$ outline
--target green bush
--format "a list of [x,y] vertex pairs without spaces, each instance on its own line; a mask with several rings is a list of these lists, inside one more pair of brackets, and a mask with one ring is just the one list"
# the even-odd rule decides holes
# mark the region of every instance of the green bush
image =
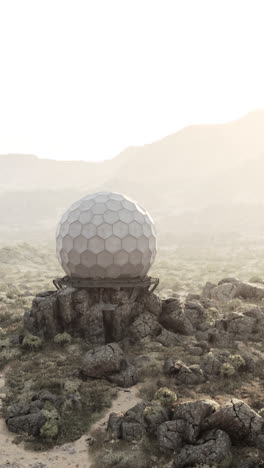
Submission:
[[53,409],[44,409],[42,410],[42,414],[46,417],[46,421],[44,425],[41,427],[40,432],[41,437],[45,438],[46,439],[53,439],[58,435],[59,431],[59,426],[60,418],[59,414],[55,408],[51,408]]
[[244,359],[241,355],[237,354],[230,356],[230,360],[232,365],[235,369],[236,370],[240,369],[240,368],[245,366],[246,364]]
[[70,344],[72,339],[70,334],[66,332],[65,332],[57,334],[54,338],[54,342],[59,345],[61,346],[65,346],[66,344]]
[[153,399],[156,400],[157,400],[164,406],[169,407],[173,405],[177,400],[177,396],[176,393],[165,387],[162,387],[156,392]]
[[225,377],[229,377],[235,374],[236,370],[235,370],[234,366],[228,363],[223,363],[225,364],[222,364],[220,371],[221,376]]
[[26,335],[23,340],[22,342],[22,346],[23,348],[28,350],[35,351],[39,350],[42,346],[43,344],[42,340],[38,336],[32,335]]

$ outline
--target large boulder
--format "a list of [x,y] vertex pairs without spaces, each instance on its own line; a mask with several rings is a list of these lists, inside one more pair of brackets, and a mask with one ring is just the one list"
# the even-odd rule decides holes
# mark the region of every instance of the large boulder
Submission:
[[241,313],[236,312],[232,312],[227,316],[226,320],[227,324],[227,330],[229,334],[231,334],[233,339],[237,340],[241,340],[241,339],[245,340],[251,333],[253,333],[256,323],[256,319],[253,317],[245,315]]
[[145,309],[153,314],[158,317],[159,317],[162,311],[162,302],[160,298],[155,294],[153,293],[149,293],[144,296],[143,304]]
[[181,434],[184,441],[190,443],[194,443],[196,440],[200,432],[201,425],[206,418],[215,413],[219,406],[215,401],[211,400],[198,400],[179,404],[175,407],[172,418],[174,420],[184,421],[185,425],[184,429]]
[[158,335],[161,329],[161,327],[156,317],[151,313],[146,311],[139,315],[137,319],[133,322],[129,329],[129,335],[136,341],[149,337],[152,338]]
[[5,413],[5,419],[8,429],[12,432],[19,433],[23,432],[35,436],[39,435],[40,429],[46,423],[46,418],[41,411],[44,405],[43,401],[37,400],[27,403],[22,403],[14,404],[6,408]]
[[88,351],[83,358],[81,365],[81,370],[84,375],[88,377],[96,377],[98,378],[105,377],[121,370],[122,364],[126,363],[125,357],[123,352],[117,343],[109,343],[111,344],[104,345]]
[[159,426],[166,421],[168,421],[170,417],[169,412],[169,410],[162,405],[154,402],[150,404],[144,409],[144,418],[147,428],[148,431],[155,434]]
[[181,420],[176,420],[172,421],[167,421],[163,423],[158,427],[157,432],[157,437],[159,445],[160,450],[166,453],[168,451],[179,451],[183,444],[183,438],[182,436],[184,432],[185,428],[185,421]]
[[146,407],[146,403],[139,403],[131,408],[125,413],[124,417],[121,422],[121,439],[128,441],[140,440],[146,432],[146,427],[144,417],[144,411]]
[[30,333],[41,336],[47,338],[51,337],[62,331],[62,326],[59,321],[59,314],[57,298],[57,293],[55,292],[45,296],[36,296],[32,303],[32,307],[30,311],[26,311],[24,315],[24,326]]
[[245,403],[241,400],[235,398],[210,415],[208,417],[203,423],[203,429],[212,428],[218,428],[223,430],[230,435],[231,439],[235,441],[240,441],[244,440],[248,443],[256,443],[257,436],[262,433],[262,430],[264,422],[263,418]]
[[182,300],[178,298],[168,298],[163,301],[162,312],[160,318],[160,323],[167,329],[171,331],[180,333],[184,335],[191,335],[194,333],[194,329],[190,320],[186,314],[184,308],[184,304]]

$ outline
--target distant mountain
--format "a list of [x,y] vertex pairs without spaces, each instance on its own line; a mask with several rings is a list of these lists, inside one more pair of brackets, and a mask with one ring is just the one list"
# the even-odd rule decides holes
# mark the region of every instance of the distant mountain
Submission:
[[[205,213],[208,206],[232,206],[234,212],[236,204],[246,207],[248,213],[248,202],[264,204],[263,172],[264,166],[264,109],[249,114],[239,120],[219,125],[201,125],[188,127],[159,141],[139,147],[129,147],[113,159],[99,163],[80,161],[57,161],[42,159],[32,155],[0,155],[0,232],[7,232],[10,225],[15,238],[18,232],[31,231],[53,232],[55,224],[63,210],[77,198],[91,191],[100,190],[109,190],[120,191],[140,201],[152,214],[162,232],[177,230],[177,224],[184,219],[184,211],[195,213],[197,227],[204,216],[197,213]],[[210,229],[213,207],[207,213],[207,223]]]

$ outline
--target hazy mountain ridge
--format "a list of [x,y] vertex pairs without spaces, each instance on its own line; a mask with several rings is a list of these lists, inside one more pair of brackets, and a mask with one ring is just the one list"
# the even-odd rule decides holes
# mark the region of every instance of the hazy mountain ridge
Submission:
[[[0,226],[6,230],[10,226],[19,231],[19,227],[34,230],[52,230],[64,209],[77,198],[88,192],[98,190],[110,190],[119,191],[139,200],[153,215],[163,233],[175,231],[180,223],[180,229],[212,229],[212,223],[220,229],[221,224],[215,218],[214,211],[220,210],[222,219],[222,227],[238,229],[241,223],[237,218],[236,209],[243,223],[241,211],[245,210],[244,222],[245,226],[249,211],[248,202],[253,202],[251,221],[254,225],[263,212],[264,192],[262,177],[264,166],[264,110],[250,113],[240,120],[220,125],[201,125],[188,127],[159,141],[139,147],[129,147],[113,159],[98,163],[82,161],[58,161],[39,158],[33,155],[0,155],[0,209],[1,213]],[[229,217],[222,215],[230,211]],[[186,218],[184,211],[190,212]]]

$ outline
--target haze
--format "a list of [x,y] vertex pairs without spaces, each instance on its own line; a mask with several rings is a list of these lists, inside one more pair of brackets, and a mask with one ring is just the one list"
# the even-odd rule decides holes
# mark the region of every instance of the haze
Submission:
[[113,157],[128,146],[150,143],[189,125],[203,123],[221,123],[236,119],[250,111],[264,107],[263,81],[263,1],[230,1],[213,2],[209,0],[161,1],[136,0],[88,1],[46,0],[45,2],[10,0],[0,2],[0,154],[11,153],[36,154],[44,158],[98,161]]

